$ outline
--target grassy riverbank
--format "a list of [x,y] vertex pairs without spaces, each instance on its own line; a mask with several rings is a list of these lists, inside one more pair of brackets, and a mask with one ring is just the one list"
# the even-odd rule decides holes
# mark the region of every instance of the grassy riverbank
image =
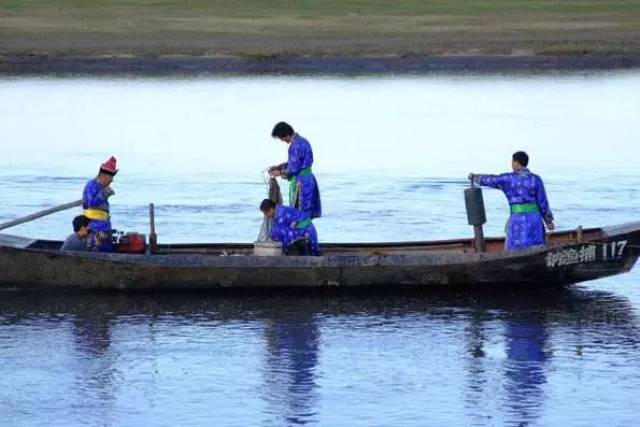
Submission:
[[90,57],[99,56],[221,56],[260,57],[296,55],[355,57],[369,56],[454,55],[581,55],[640,54],[640,2],[620,0],[474,0],[417,1],[333,0],[101,0],[6,0],[0,3],[0,55],[10,56],[39,54],[51,57],[70,56]]

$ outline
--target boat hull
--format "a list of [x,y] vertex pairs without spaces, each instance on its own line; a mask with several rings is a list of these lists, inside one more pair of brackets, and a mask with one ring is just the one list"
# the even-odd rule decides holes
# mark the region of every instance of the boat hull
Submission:
[[512,252],[497,251],[478,254],[467,251],[435,251],[431,242],[429,250],[393,254],[393,244],[385,244],[385,253],[375,250],[362,254],[336,253],[318,257],[264,257],[248,255],[235,256],[176,253],[145,255],[78,253],[67,253],[52,249],[35,248],[24,239],[0,236],[0,287],[34,289],[133,290],[178,290],[248,288],[407,287],[467,286],[472,287],[509,286],[524,285],[534,287],[562,286],[614,275],[631,270],[640,254],[640,223],[600,229],[597,239],[569,241]]

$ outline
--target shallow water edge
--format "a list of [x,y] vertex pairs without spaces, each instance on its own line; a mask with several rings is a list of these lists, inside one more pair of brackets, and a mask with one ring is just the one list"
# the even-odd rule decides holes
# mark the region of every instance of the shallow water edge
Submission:
[[37,55],[0,55],[0,75],[183,75],[271,75],[312,75],[316,74],[335,75],[425,74],[444,72],[479,72],[483,73],[537,71],[586,71],[632,69],[640,68],[640,54],[618,55],[424,55],[380,56],[309,56],[287,55],[241,56],[102,56],[76,57]]

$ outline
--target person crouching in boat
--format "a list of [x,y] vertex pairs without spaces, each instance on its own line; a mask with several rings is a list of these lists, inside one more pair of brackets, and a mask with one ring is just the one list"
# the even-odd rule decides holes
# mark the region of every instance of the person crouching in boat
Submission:
[[112,231],[109,202],[108,199],[116,193],[110,187],[114,177],[118,171],[116,167],[116,158],[113,156],[100,166],[99,172],[97,177],[88,181],[84,188],[83,195],[83,203],[84,215],[90,219],[89,230],[91,231],[90,246],[95,246],[99,252],[113,252],[112,235]]
[[473,180],[476,184],[502,190],[509,202],[511,215],[507,223],[507,236],[505,245],[507,250],[523,249],[531,246],[542,245],[546,243],[545,224],[550,231],[555,230],[554,219],[549,204],[542,179],[527,168],[529,161],[528,155],[521,150],[512,155],[512,172],[498,175],[470,174],[469,179]]
[[72,222],[74,233],[67,237],[61,248],[62,251],[89,251],[89,245],[87,240],[90,233],[89,227],[90,219],[83,215],[79,215],[74,218]]
[[89,230],[90,219],[83,215],[79,215],[74,218],[72,222],[74,233],[67,237],[60,249],[62,251],[78,251],[82,252],[91,251],[97,251],[97,248],[101,243],[103,237],[102,233],[94,233]]
[[266,199],[261,202],[260,208],[261,212],[268,218],[273,218],[273,225],[271,233],[271,238],[275,241],[282,242],[284,253],[288,255],[320,255],[317,233],[315,228],[308,215],[300,210],[282,205],[278,205],[272,200]]
[[288,123],[278,122],[272,130],[272,137],[289,144],[287,163],[270,167],[269,172],[272,177],[280,176],[289,181],[289,206],[301,210],[311,219],[321,217],[321,200],[317,182],[311,168],[313,163],[313,152],[309,141],[298,134],[294,130]]

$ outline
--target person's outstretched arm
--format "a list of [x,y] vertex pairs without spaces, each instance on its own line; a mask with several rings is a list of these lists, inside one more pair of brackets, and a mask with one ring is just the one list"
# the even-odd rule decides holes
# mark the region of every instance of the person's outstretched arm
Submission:
[[498,175],[482,174],[473,174],[473,173],[468,176],[475,184],[503,190],[506,183],[508,179],[509,175],[508,173]]

